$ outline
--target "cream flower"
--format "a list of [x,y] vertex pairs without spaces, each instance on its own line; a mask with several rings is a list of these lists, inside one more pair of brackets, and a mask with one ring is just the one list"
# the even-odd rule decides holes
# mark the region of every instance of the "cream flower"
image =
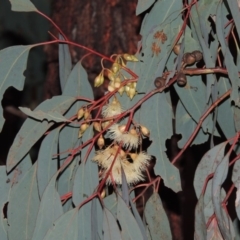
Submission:
[[[122,149],[118,150],[119,147],[116,145],[114,146],[106,149],[102,151],[98,151],[92,160],[98,163],[98,164],[103,170],[102,178],[104,178],[109,171],[114,160],[115,158],[115,161],[112,167],[112,169],[106,181],[108,183],[106,184],[111,184],[112,180],[117,184],[122,184],[122,168],[124,172],[126,177],[126,179],[128,184],[135,184],[140,181],[144,180],[144,177],[142,173],[143,166],[138,163],[137,165],[135,160],[132,163],[127,160],[125,152]],[[143,160],[139,161],[143,163]],[[116,156],[117,152],[119,154]],[[145,161],[147,161],[146,158]]]
[[111,103],[110,103],[103,107],[102,114],[104,118],[110,117],[114,117],[113,116],[121,114],[123,111],[123,110],[120,103],[117,99],[118,98],[114,97]]
[[130,153],[130,157],[132,158],[135,168],[137,171],[141,171],[141,172],[145,170],[147,166],[148,166],[151,159],[151,155],[149,155],[145,152],[141,152],[138,154],[134,153]]
[[139,143],[139,137],[135,129],[131,129],[129,132],[125,132],[125,125],[113,124],[109,129],[109,133],[110,133],[109,137],[119,143],[121,142],[123,147],[125,147],[129,149],[135,148],[136,149],[138,147]]

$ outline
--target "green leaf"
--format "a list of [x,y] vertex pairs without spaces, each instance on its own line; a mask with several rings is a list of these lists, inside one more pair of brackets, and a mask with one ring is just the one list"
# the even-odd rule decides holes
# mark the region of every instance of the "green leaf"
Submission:
[[235,206],[237,215],[240,220],[240,178],[239,180],[240,172],[240,162],[239,160],[235,162],[232,173],[232,181],[237,189],[236,195]]
[[[59,69],[60,83],[62,91],[63,91],[66,83],[68,79],[68,77],[71,71],[72,67],[72,63],[71,56],[68,44],[59,44]],[[59,38],[60,40],[64,40],[63,36],[60,34],[59,33]]]
[[10,193],[8,209],[7,213],[9,226],[8,234],[8,238],[12,240],[21,240],[32,239],[32,237],[35,225],[40,201],[39,200],[37,185],[36,176],[37,166],[35,163],[24,176],[19,183],[15,184],[12,188]]
[[38,189],[40,198],[41,200],[44,191],[50,180],[57,171],[58,169],[58,163],[57,159],[58,149],[58,142],[59,128],[55,128],[57,129],[52,130],[43,140],[40,147],[38,157],[37,165],[38,165],[37,169],[37,173]]
[[0,166],[0,232],[1,240],[8,240],[7,234],[5,226],[6,226],[7,220],[8,219],[4,218],[4,213],[3,209],[5,204],[7,203],[8,199],[9,192],[10,186],[7,182],[6,167],[4,166]]
[[151,5],[156,1],[154,0],[146,0],[148,1],[144,0],[138,0],[138,3],[136,9],[136,15],[138,15],[145,11],[146,10],[151,7]]
[[75,208],[69,211],[64,214],[54,222],[53,226],[47,233],[44,239],[45,240],[77,240],[82,239],[78,237],[78,230],[80,222],[79,224],[78,220],[78,210],[79,209]]
[[113,193],[109,195],[103,199],[104,205],[104,206],[109,209],[114,216],[115,217],[117,217],[117,197],[115,193]]
[[53,226],[54,221],[58,218],[63,214],[63,210],[62,205],[59,194],[56,190],[56,177],[58,176],[58,172],[52,178],[45,190],[42,197],[38,213],[36,222],[36,226],[34,230],[33,237],[32,239],[37,240],[42,240],[46,234],[49,229]]
[[[176,111],[176,132],[177,134],[181,134],[182,138],[178,141],[178,146],[179,148],[183,148],[186,143],[194,131],[197,125],[196,123],[188,113],[184,107],[181,101],[178,101]],[[209,135],[204,133],[201,128],[199,131],[191,144],[192,145],[197,144],[201,144],[207,141],[209,137]]]
[[[42,122],[36,121],[30,118],[26,119],[26,120],[15,138],[13,143],[8,154],[7,163],[7,168],[8,172],[28,153],[31,148],[43,135],[53,124],[53,123]],[[67,96],[57,96],[45,101],[38,106],[35,111],[39,110],[50,111],[56,111],[61,113],[65,113],[69,108],[76,100],[76,98]]]
[[120,224],[122,232],[122,239],[137,240],[135,239],[142,240],[143,238],[143,237],[136,221],[133,216],[128,207],[120,196],[118,195],[117,217],[117,218]]
[[221,187],[227,176],[228,170],[229,159],[229,155],[226,155],[223,159],[218,165],[214,174],[212,184],[212,200],[215,214],[218,224],[219,228],[224,239],[232,239],[235,237],[231,234],[230,227],[230,218],[225,211],[222,206],[221,193]]
[[11,4],[11,9],[12,11],[21,12],[31,12],[33,11],[38,12],[38,11],[31,1],[27,0],[9,0]]
[[82,162],[78,168],[75,175],[74,179],[73,188],[73,201],[75,205],[76,206],[77,206],[83,201],[91,195],[92,195],[98,184],[98,166],[89,159],[86,163]]
[[228,142],[226,141],[216,146],[208,151],[202,158],[200,162],[197,167],[194,178],[194,186],[197,197],[199,198],[201,194],[205,181],[208,175],[214,172],[219,162],[222,161],[222,160],[224,156],[225,148]]
[[110,211],[106,208],[104,208],[103,221],[103,222],[104,240],[111,240],[115,239],[116,240],[120,240],[122,239],[118,225],[115,218]]
[[19,107],[20,110],[28,116],[34,118],[32,119],[41,120],[39,121],[47,120],[48,122],[53,121],[58,123],[61,122],[69,122],[69,120],[63,116],[63,115],[58,112],[54,112],[50,111],[49,112],[45,112],[41,110],[36,111],[32,111],[31,109],[24,107]]
[[208,238],[205,239],[209,240],[207,239],[212,240],[225,240],[222,237],[221,233],[218,226],[218,223],[216,219],[217,218],[213,218],[207,230],[207,235],[204,236]]
[[[28,55],[30,50],[35,45],[28,45],[26,46],[15,46],[6,48],[0,51],[0,70],[1,74],[0,87],[0,92],[1,100],[3,96],[6,89],[12,86],[20,91],[23,90],[24,85],[25,77],[23,74],[26,68]],[[0,131],[1,133],[2,129],[4,122],[2,104],[0,107]]]
[[145,214],[147,224],[150,231],[151,237],[153,239],[172,239],[171,231],[168,218],[164,209],[163,208],[161,200],[158,194],[154,193],[148,200],[144,211],[144,216]]
[[181,184],[179,172],[177,168],[173,165],[171,163],[167,157],[166,152],[166,141],[168,138],[170,139],[173,133],[172,128],[172,110],[171,106],[167,100],[164,92],[155,95],[147,101],[142,104],[140,111],[140,124],[146,126],[150,131],[150,139],[152,142],[148,149],[148,153],[155,156],[157,160],[155,167],[155,171],[156,175],[160,175],[164,180],[164,184],[176,192],[181,190]]

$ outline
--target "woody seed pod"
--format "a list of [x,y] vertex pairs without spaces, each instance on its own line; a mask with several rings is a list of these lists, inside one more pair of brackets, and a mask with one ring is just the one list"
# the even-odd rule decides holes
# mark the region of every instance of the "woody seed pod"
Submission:
[[173,51],[177,56],[179,54],[181,45],[180,43],[179,43],[175,45],[173,49]]
[[195,63],[196,61],[196,60],[195,56],[191,53],[185,53],[183,56],[183,62],[188,65],[191,65]]
[[160,88],[165,86],[166,79],[162,77],[157,77],[154,82],[154,84],[156,88]]
[[203,55],[202,52],[201,52],[197,50],[196,50],[191,53],[194,55],[197,62],[201,60],[202,60]]
[[179,72],[177,78],[177,83],[180,87],[184,87],[187,83],[187,79],[185,74],[181,72]]

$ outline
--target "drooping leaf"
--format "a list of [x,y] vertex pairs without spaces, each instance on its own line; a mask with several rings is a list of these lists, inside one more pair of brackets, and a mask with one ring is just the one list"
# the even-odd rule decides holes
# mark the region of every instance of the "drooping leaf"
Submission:
[[176,167],[172,165],[167,157],[166,152],[166,141],[168,138],[170,139],[173,133],[172,126],[172,109],[166,98],[165,92],[154,95],[153,97],[152,97],[141,106],[139,122],[143,125],[148,127],[150,131],[150,139],[152,142],[148,150],[148,154],[154,155],[157,160],[155,167],[155,173],[163,178],[166,186],[177,192],[181,190],[179,171]]
[[34,5],[30,0],[9,0],[11,4],[11,9],[12,11],[23,12],[30,12],[34,11],[36,12],[38,11]]
[[120,231],[117,223],[115,218],[110,211],[106,208],[104,208],[103,215],[103,224],[104,240],[111,240],[113,239],[120,240],[122,239]]
[[137,240],[135,239],[142,240],[143,238],[143,237],[136,221],[133,216],[128,207],[120,196],[118,195],[117,215],[117,218],[120,224],[122,232],[121,231],[122,237],[122,239]]
[[[12,86],[18,90],[20,91],[23,90],[24,83],[25,79],[25,77],[23,74],[26,68],[28,55],[30,50],[35,45],[29,45],[25,46],[15,46],[6,48],[0,51],[0,70],[1,74],[0,87],[0,92],[1,100],[4,94],[4,93],[7,88]],[[0,131],[1,133],[2,129],[4,123],[3,112],[2,106],[0,106]],[[14,2],[19,2],[15,0]]]
[[75,175],[74,179],[73,188],[73,201],[76,207],[80,204],[80,203],[91,195],[92,195],[98,184],[98,169],[97,164],[94,163],[89,159],[86,163],[82,162],[78,168]]
[[23,107],[19,107],[20,110],[28,116],[34,118],[32,119],[41,120],[39,121],[47,120],[48,122],[52,121],[57,122],[68,122],[70,121],[61,114],[62,113],[52,111],[46,112],[45,112],[41,110],[36,111],[32,111],[31,109]]
[[15,184],[10,191],[8,210],[7,214],[8,218],[9,227],[8,234],[8,238],[14,240],[21,240],[32,239],[34,229],[39,206],[40,203],[38,193],[36,176],[37,166],[35,163],[28,171],[24,176],[19,183]]
[[129,191],[127,183],[126,176],[122,167],[121,166],[122,181],[122,197],[124,201],[126,204],[127,205],[129,205]]
[[235,203],[236,212],[237,214],[239,220],[240,218],[240,189],[239,191],[240,187],[240,181],[239,177],[240,171],[240,162],[239,160],[235,162],[232,173],[232,181],[237,189]]
[[[26,119],[26,120],[15,138],[13,143],[8,154],[7,163],[7,170],[9,171],[28,153],[31,148],[43,135],[53,124],[53,123],[42,122],[36,121],[30,118]],[[39,110],[50,111],[56,111],[62,114],[66,112],[69,108],[76,100],[74,97],[64,96],[57,96],[45,101],[38,106],[35,111]]]
[[8,200],[8,197],[10,186],[7,182],[6,167],[4,166],[0,166],[0,235],[2,240],[8,240],[7,233],[5,227],[7,223],[7,219],[5,217],[4,219],[4,214],[3,209],[5,204]]
[[222,236],[219,229],[217,220],[215,219],[217,218],[213,218],[213,219],[210,224],[207,230],[207,235],[205,235],[207,240],[223,240]]
[[58,218],[63,214],[63,210],[61,202],[60,197],[56,189],[56,178],[58,174],[56,173],[52,178],[45,190],[42,197],[38,213],[36,222],[36,226],[34,230],[33,237],[32,239],[37,240],[42,240],[46,234],[49,229],[53,226],[54,221]]
[[[197,125],[196,123],[188,113],[184,107],[181,101],[178,101],[176,111],[176,132],[177,134],[181,134],[182,138],[178,141],[178,146],[179,148],[183,148],[194,131]],[[202,127],[199,131],[191,144],[191,145],[204,143],[205,142],[208,140],[209,135],[204,133],[202,129]]]
[[57,155],[58,151],[58,142],[59,128],[55,128],[57,129],[52,130],[43,140],[39,151],[37,165],[38,165],[37,169],[37,173],[38,189],[40,198],[41,200],[44,191],[50,180],[57,171],[58,167]]
[[146,0],[148,1],[142,0],[138,0],[138,3],[136,9],[136,15],[138,15],[145,11],[146,10],[150,7],[151,7],[151,5],[156,1],[154,0]]
[[163,208],[161,200],[158,194],[157,193],[153,193],[153,194],[148,200],[145,207],[144,214],[146,218],[146,221],[148,225],[152,239],[172,239],[171,231],[170,228],[169,221],[166,214],[164,209]]
[[231,233],[230,230],[230,218],[227,214],[229,213],[225,213],[221,203],[221,186],[225,179],[226,179],[228,171],[229,155],[226,155],[223,159],[218,165],[214,174],[212,184],[212,198],[214,210],[218,224],[219,228],[224,239],[229,239],[229,240],[234,238]]
[[94,198],[91,202],[91,224],[92,240],[98,240],[103,238],[103,210],[101,205],[98,199],[96,198]]
[[44,238],[44,240],[77,240],[82,239],[78,237],[78,229],[79,225],[78,218],[78,209],[75,208],[69,211],[64,214],[54,222],[53,227],[50,229],[49,230]]
[[[63,43],[59,44],[59,69],[60,83],[62,91],[63,91],[66,83],[70,74],[72,67],[72,63],[71,56],[68,44],[61,44]],[[59,33],[59,38],[60,40],[64,40],[63,36],[60,34]]]
[[113,193],[109,195],[103,199],[104,205],[107,209],[108,207],[109,212],[110,210],[114,217],[117,217],[117,197],[115,193]]
[[227,142],[224,142],[220,144],[209,150],[202,158],[198,166],[197,167],[194,178],[194,186],[197,197],[199,198],[202,191],[202,189],[204,185],[204,183],[208,175],[214,172],[219,162],[223,159],[224,155],[225,148],[227,144]]

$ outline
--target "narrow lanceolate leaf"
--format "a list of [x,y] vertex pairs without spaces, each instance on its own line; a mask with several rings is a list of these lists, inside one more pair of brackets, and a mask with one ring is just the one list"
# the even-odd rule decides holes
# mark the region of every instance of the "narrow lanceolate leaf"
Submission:
[[31,1],[29,0],[9,0],[11,4],[11,9],[12,11],[23,12],[29,12],[36,11],[36,12],[38,11]]
[[143,237],[136,221],[133,216],[128,207],[120,196],[118,196],[117,216],[117,218],[120,224],[121,228],[122,239],[137,240],[135,239],[142,240],[143,240]]
[[164,180],[165,185],[170,188],[176,192],[181,190],[179,170],[174,166],[171,163],[167,157],[166,152],[166,140],[170,138],[173,134],[172,127],[172,109],[166,98],[165,92],[157,94],[152,97],[141,106],[140,113],[140,124],[147,126],[150,131],[150,139],[152,142],[148,150],[148,154],[154,155],[157,160],[155,167],[155,173],[161,176]]
[[[6,89],[12,86],[20,91],[23,90],[24,85],[25,77],[23,74],[26,68],[27,60],[30,49],[35,46],[33,45],[29,45],[25,46],[15,46],[6,48],[0,51],[0,70],[1,74],[0,85],[0,92],[1,100],[3,96]],[[1,133],[2,129],[4,122],[2,104],[0,107],[0,131]],[[13,1],[16,2],[18,1]]]
[[73,191],[73,201],[75,205],[76,206],[77,206],[83,201],[87,198],[92,195],[98,184],[98,169],[97,164],[94,163],[89,159],[86,163],[82,162],[78,168],[74,178]]
[[57,171],[58,169],[58,162],[57,158],[58,150],[58,142],[59,128],[55,128],[57,129],[52,130],[43,140],[39,151],[37,165],[38,165],[37,172],[38,189],[40,198],[41,200],[44,191],[50,180]]
[[161,200],[158,194],[154,193],[149,199],[146,204],[145,211],[144,209],[144,214],[146,218],[146,221],[148,225],[152,239],[164,239],[168,240],[172,239],[171,231],[170,228],[169,221],[166,214],[164,209],[163,208]]
[[116,240],[120,240],[122,239],[120,231],[117,223],[115,218],[110,211],[106,208],[104,208],[103,217],[103,224],[104,240],[111,240],[115,239]]
[[225,148],[227,144],[227,142],[224,142],[220,144],[209,150],[202,158],[196,170],[194,180],[194,186],[197,197],[199,198],[201,193],[206,179],[208,175],[214,172],[219,162],[223,160]]
[[207,235],[205,235],[206,239],[209,240],[223,240],[222,236],[219,229],[217,220],[215,219],[217,218],[213,218],[213,219],[209,225],[208,229],[207,230]]
[[8,180],[6,173],[6,167],[4,166],[0,166],[0,232],[1,240],[8,240],[7,233],[5,227],[7,224],[7,220],[4,216],[3,210],[4,206],[8,200],[8,197],[10,185],[8,184],[7,183],[7,178]]
[[[49,123],[45,121],[41,122],[28,118],[24,123],[21,128],[14,140],[9,152],[7,160],[7,169],[8,171],[12,170],[19,161],[28,153],[31,148],[43,135],[54,123]],[[46,101],[45,101],[38,106],[35,111],[40,110],[58,112],[64,114],[69,108],[76,100],[74,97],[64,96],[58,96]]]
[[115,193],[113,193],[109,195],[103,199],[104,205],[104,206],[109,209],[114,216],[115,217],[117,217],[117,197]]
[[41,110],[36,111],[32,111],[31,109],[24,107],[19,107],[20,110],[28,116],[34,118],[32,119],[41,120],[39,121],[47,120],[48,122],[52,121],[57,122],[69,122],[69,120],[63,116],[63,115],[58,112],[54,112],[50,111],[51,112],[45,112]]
[[55,221],[52,228],[50,228],[45,237],[44,240],[75,240],[84,239],[78,237],[78,229],[79,225],[78,220],[78,209],[75,208],[71,210],[62,215],[62,216]]
[[46,234],[49,229],[54,226],[53,225],[54,221],[58,218],[63,214],[63,210],[59,194],[58,193],[55,186],[56,184],[56,177],[59,175],[56,173],[52,178],[45,190],[42,197],[38,213],[36,222],[36,226],[34,230],[33,237],[32,239],[37,240],[42,240]]
[[230,228],[230,221],[231,221],[229,217],[223,208],[221,202],[221,187],[227,176],[228,170],[229,157],[230,156],[226,155],[217,167],[213,178],[212,185],[212,198],[215,215],[217,220],[220,231],[224,239],[229,239],[229,240],[234,238],[235,237],[231,235]]
[[236,212],[239,220],[240,218],[240,178],[239,180],[240,172],[240,161],[238,160],[234,165],[232,175],[232,181],[237,189],[235,203]]
[[[72,67],[72,63],[71,56],[68,44],[59,44],[59,69],[60,83],[62,91],[63,91],[69,75],[71,71]],[[65,40],[64,39],[62,35],[59,35],[59,39],[61,40]]]
[[156,1],[154,0],[146,0],[148,1],[142,0],[138,0],[138,3],[136,9],[136,15],[138,15],[145,11],[146,10],[151,7],[151,5]]
[[37,165],[35,163],[29,170],[21,180],[18,184],[14,185],[10,193],[8,209],[7,213],[9,226],[8,234],[8,238],[12,240],[21,240],[32,239],[32,237],[35,225],[40,201],[39,200],[37,185],[36,176]]

